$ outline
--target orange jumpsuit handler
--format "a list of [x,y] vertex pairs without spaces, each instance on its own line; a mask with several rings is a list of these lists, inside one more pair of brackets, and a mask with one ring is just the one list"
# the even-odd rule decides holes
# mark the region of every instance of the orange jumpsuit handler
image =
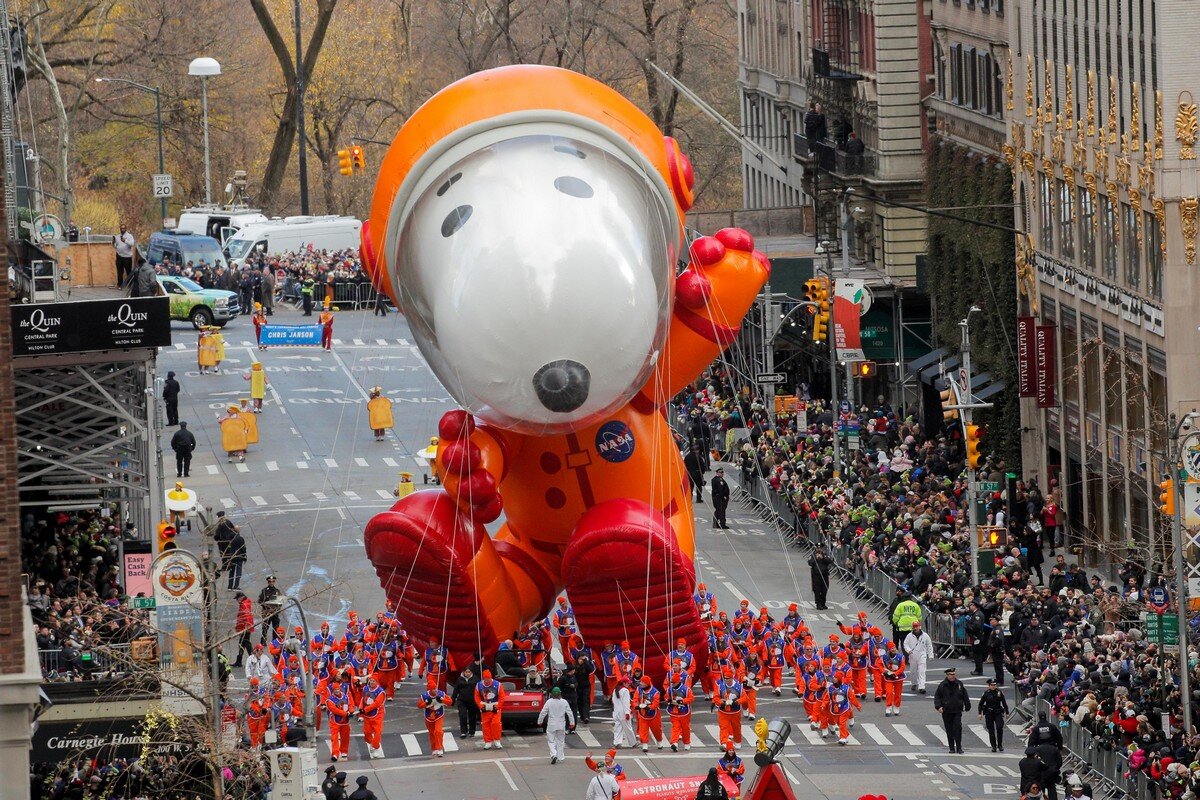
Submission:
[[869,630],[870,636],[867,641],[869,660],[869,667],[872,676],[873,692],[875,702],[881,702],[885,695],[885,684],[883,672],[883,660],[887,653],[890,641],[884,638],[880,629],[872,626]]
[[481,714],[481,727],[484,740],[483,749],[489,749],[493,747],[498,749],[502,748],[501,740],[502,732],[502,709],[505,691],[500,682],[495,680],[490,671],[484,670],[482,674],[483,679],[476,684],[475,699]]
[[386,693],[376,676],[372,675],[363,690],[360,711],[360,716],[363,722],[363,732],[365,741],[368,747],[369,758],[383,758],[384,754],[381,747],[381,738],[385,713],[384,708]]
[[861,709],[861,703],[849,684],[842,682],[840,676],[835,676],[833,686],[827,690],[828,698],[826,706],[826,724],[831,726],[837,724],[839,739],[839,745],[847,745],[849,737],[849,725],[853,718],[853,709]]
[[906,667],[904,655],[898,652],[895,642],[888,642],[887,653],[880,659],[885,691],[885,716],[900,715],[903,684],[906,676]]
[[695,700],[690,673],[681,670],[669,672],[665,689],[671,726],[670,743],[673,752],[677,752],[681,740],[685,751],[690,750],[691,740],[690,724],[693,704]]
[[424,717],[429,736],[431,754],[441,758],[444,754],[443,743],[443,726],[446,707],[452,704],[452,699],[447,693],[438,688],[436,679],[432,675],[427,679],[426,690],[418,699],[417,706],[424,710]]
[[741,720],[742,716],[742,705],[744,698],[744,689],[740,681],[736,680],[732,669],[727,668],[722,672],[722,677],[716,684],[716,690],[713,700],[718,708],[718,719],[720,736],[722,741],[727,741],[731,739],[740,747],[742,740]]
[[325,703],[329,718],[331,756],[333,761],[344,760],[348,758],[349,750],[350,728],[349,722],[354,710],[352,703],[343,683],[338,682],[333,684]]
[[665,740],[663,735],[660,709],[661,703],[661,692],[653,686],[651,676],[643,676],[635,694],[634,699],[637,711],[638,729],[638,736],[641,743],[643,752],[647,752],[649,748],[649,738],[653,737],[658,749],[663,749]]
[[418,668],[418,677],[423,678],[428,674],[437,677],[439,688],[445,689],[447,682],[447,672],[456,670],[455,662],[445,645],[439,645],[438,638],[431,638],[429,646],[425,650]]

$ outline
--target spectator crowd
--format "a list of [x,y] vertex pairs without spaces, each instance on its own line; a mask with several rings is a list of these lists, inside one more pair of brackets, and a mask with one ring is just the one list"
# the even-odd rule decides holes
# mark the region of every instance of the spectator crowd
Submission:
[[[986,497],[986,523],[1004,530],[995,557],[995,571],[972,585],[964,452],[959,431],[928,432],[911,416],[883,401],[845,413],[815,399],[803,410],[770,414],[752,390],[716,366],[705,379],[676,398],[677,428],[691,446],[739,466],[744,486],[760,480],[786,501],[796,518],[796,537],[833,545],[842,567],[860,576],[879,569],[898,585],[891,609],[910,597],[922,606],[924,615],[949,615],[960,654],[974,659],[974,674],[982,674],[988,661],[1000,685],[1014,684],[1027,719],[1033,717],[1043,700],[1062,724],[1071,719],[1094,736],[1093,747],[1118,751],[1129,765],[1124,778],[1146,777],[1165,797],[1200,796],[1200,737],[1183,733],[1178,658],[1148,640],[1142,620],[1148,588],[1165,581],[1133,557],[1120,562],[1116,586],[1078,564],[1061,508],[1061,487],[1052,479],[1044,491],[1034,480],[1006,481],[1006,464],[990,457],[978,475],[1003,489]],[[842,447],[842,472],[835,478],[832,436],[856,432],[857,448]],[[1195,647],[1188,656],[1193,688],[1200,682]],[[1193,714],[1200,713],[1193,691]]]

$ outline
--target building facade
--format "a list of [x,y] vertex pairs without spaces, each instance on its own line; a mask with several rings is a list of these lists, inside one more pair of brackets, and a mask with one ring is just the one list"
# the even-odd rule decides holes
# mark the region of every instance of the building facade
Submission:
[[1195,97],[1200,95],[1200,17],[1189,4],[1156,0],[1008,0],[1005,10],[1012,55],[1005,61],[1006,159],[1013,168],[1017,226],[1029,234],[1017,257],[1022,313],[1053,332],[1052,345],[1057,361],[1053,398],[1022,399],[1022,449],[1026,470],[1059,481],[1071,527],[1080,533],[1088,557],[1150,553],[1155,561],[1167,554],[1169,521],[1156,511],[1159,480],[1166,474],[1167,415],[1200,407],[1199,333],[1200,269],[1196,258],[1200,173],[1195,148],[1200,120]]
[[1004,73],[1008,56],[1008,30],[1005,0],[932,0],[929,4],[933,47],[934,91],[926,100],[926,106],[938,137],[983,154],[999,157],[1006,138],[1005,118]]

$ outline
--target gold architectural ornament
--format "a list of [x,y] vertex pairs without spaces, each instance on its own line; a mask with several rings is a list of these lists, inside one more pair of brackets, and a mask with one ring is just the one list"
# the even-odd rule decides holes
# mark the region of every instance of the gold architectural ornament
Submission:
[[1019,291],[1028,300],[1031,312],[1036,317],[1039,312],[1039,304],[1038,285],[1034,268],[1034,250],[1031,238],[1028,233],[1021,233],[1016,235],[1015,248],[1015,259]]
[[1097,116],[1096,105],[1096,87],[1095,74],[1093,70],[1088,70],[1087,77],[1086,129],[1086,136],[1091,137],[1096,135],[1096,120]]
[[[1198,225],[1198,212],[1200,212],[1200,200],[1196,197],[1180,198],[1179,204],[1182,235],[1184,239],[1186,264],[1191,265],[1195,263],[1197,243]],[[1163,228],[1162,238],[1165,238],[1165,228]]]
[[1121,152],[1124,157],[1129,155],[1131,144],[1131,135],[1127,132],[1120,135],[1121,148]]
[[1055,166],[1051,159],[1047,158],[1042,161],[1043,172],[1044,176],[1050,179],[1050,183],[1049,202],[1051,218],[1057,220],[1057,210],[1058,200],[1056,188],[1054,184],[1055,172]]
[[1034,117],[1034,66],[1033,57],[1030,53],[1027,58],[1025,97],[1025,117]]
[[1109,76],[1109,100],[1107,124],[1108,134],[1107,144],[1111,145],[1116,143],[1117,139],[1118,122],[1117,115],[1117,82],[1115,76]]
[[1144,229],[1142,199],[1140,191],[1134,188],[1130,187],[1126,190],[1130,200],[1130,204],[1134,212],[1136,241],[1140,252],[1144,245]]
[[1070,205],[1071,219],[1072,223],[1076,222],[1077,213],[1076,208],[1077,204],[1073,200],[1076,190],[1076,174],[1074,169],[1071,165],[1063,164],[1063,175],[1064,181],[1068,188],[1069,195],[1072,199]]
[[1095,175],[1089,172],[1085,172],[1084,177],[1085,188],[1090,198],[1092,214],[1092,222],[1095,236],[1099,241],[1100,229],[1100,220],[1099,197],[1097,181]]
[[1108,179],[1109,154],[1101,141],[1101,145],[1097,147],[1093,154],[1093,168],[1102,183]]
[[[1051,144],[1051,152],[1052,158],[1059,162],[1065,162],[1065,146],[1066,142],[1063,134],[1060,128],[1053,138]],[[1060,120],[1063,115],[1059,115]]]
[[1113,209],[1113,227],[1114,241],[1119,243],[1122,234],[1121,223],[1119,188],[1114,181],[1107,181],[1105,184],[1106,193],[1109,201]]
[[1159,160],[1163,159],[1163,103],[1161,91],[1156,91],[1155,96],[1155,124],[1153,144],[1154,146],[1154,158]]
[[1073,70],[1071,65],[1067,65],[1065,73],[1065,97],[1064,102],[1066,117],[1073,120],[1075,116],[1074,99]]
[[1166,212],[1165,201],[1161,198],[1155,197],[1152,201],[1153,212],[1158,224],[1158,228],[1161,258],[1165,264],[1167,260]]
[[1132,164],[1128,156],[1124,155],[1116,159],[1115,178],[1116,182],[1121,185],[1128,185],[1130,181]]
[[1087,150],[1084,129],[1084,123],[1082,120],[1077,122],[1077,135],[1072,147],[1072,157],[1076,169],[1081,172],[1086,169],[1087,157]]
[[1006,84],[1005,89],[1007,110],[1011,111],[1014,110],[1014,84],[1013,61],[1012,52],[1008,50],[1007,65]]
[[1175,136],[1180,145],[1180,160],[1195,160],[1196,156],[1194,148],[1200,128],[1200,118],[1198,118],[1198,105],[1194,102],[1190,92],[1185,91],[1179,94],[1175,124]]
[[1035,169],[1035,158],[1033,152],[1025,151],[1022,155],[1022,164],[1026,173],[1031,179],[1034,175]]
[[1146,193],[1147,197],[1152,197],[1155,193],[1155,188],[1154,184],[1155,174],[1152,162],[1148,162],[1140,165],[1138,170],[1139,176],[1138,184],[1141,191]]
[[1004,160],[1008,165],[1011,168],[1016,164],[1016,149],[1011,145],[1006,143],[1001,146],[1001,152]]
[[1129,146],[1132,151],[1136,152],[1141,150],[1141,125],[1140,102],[1140,89],[1138,83],[1134,82],[1132,85],[1131,96],[1131,104],[1129,130]]
[[1043,142],[1044,132],[1040,123],[1033,126],[1031,137],[1032,141],[1032,150],[1036,156],[1041,157],[1043,150]]
[[1012,122],[1012,138],[1015,146],[1018,151],[1023,151],[1026,147],[1025,123]]
[[1052,178],[1056,176],[1055,163],[1049,158],[1043,158],[1042,165],[1043,171],[1047,176]]
[[1047,125],[1054,122],[1055,94],[1056,85],[1053,68],[1053,63],[1050,59],[1046,59],[1044,65],[1043,108],[1041,119],[1042,123]]

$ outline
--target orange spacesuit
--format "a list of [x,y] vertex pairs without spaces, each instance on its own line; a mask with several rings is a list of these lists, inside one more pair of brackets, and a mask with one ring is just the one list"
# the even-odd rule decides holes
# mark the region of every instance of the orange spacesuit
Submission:
[[[411,321],[421,350],[456,400],[478,412],[452,411],[440,420],[437,463],[446,490],[415,492],[372,520],[365,531],[366,551],[406,627],[420,640],[441,633],[452,653],[465,661],[481,641],[492,652],[501,638],[546,615],[560,589],[566,588],[579,630],[587,641],[619,640],[637,629],[643,639],[633,643],[657,683],[666,673],[663,644],[682,636],[701,665],[707,662],[707,641],[689,594],[694,584],[694,520],[685,470],[661,408],[729,345],[770,271],[747,232],[729,228],[691,243],[689,268],[674,277],[684,214],[692,203],[691,164],[637,107],[605,85],[568,70],[522,65],[475,73],[438,92],[407,120],[381,165],[369,222],[363,228],[363,257],[378,286],[389,293]],[[504,232],[523,225],[535,205],[539,213],[566,217],[538,220],[537,231],[553,230],[558,270],[529,254]],[[625,335],[641,317],[622,304],[662,297],[660,323],[647,322],[643,339]],[[489,399],[488,392],[533,393],[545,406],[534,416]],[[528,342],[567,349],[566,336],[581,339],[590,363],[551,353],[528,355]],[[604,196],[633,185],[619,212],[599,224],[588,209],[604,209]],[[611,306],[597,305],[615,276],[638,283]],[[645,229],[611,229],[652,218],[654,248],[635,252]],[[553,337],[529,333],[548,317],[565,320]],[[563,174],[523,184],[526,165]],[[448,281],[457,287],[452,304],[428,302]],[[491,135],[463,142],[488,127],[511,138],[501,147]],[[610,263],[591,246],[598,228],[612,257]],[[479,319],[452,310],[457,301],[472,302],[472,313],[497,316]],[[497,354],[485,364],[463,363],[484,347]],[[598,195],[580,175],[605,180],[620,172]],[[505,522],[493,537],[482,527],[504,512]],[[645,359],[619,376],[614,360]],[[484,245],[495,248],[486,260],[472,255]],[[494,180],[517,182],[509,188],[487,186]],[[470,151],[461,162],[445,162],[455,154]],[[512,367],[512,380],[492,373]],[[638,604],[655,597],[653,611]]]

